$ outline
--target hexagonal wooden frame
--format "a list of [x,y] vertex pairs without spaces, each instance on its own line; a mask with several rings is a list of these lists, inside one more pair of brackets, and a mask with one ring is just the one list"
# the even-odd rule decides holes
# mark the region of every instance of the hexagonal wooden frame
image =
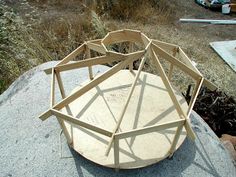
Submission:
[[[158,40],[150,39],[140,31],[125,29],[126,30],[121,30],[110,32],[102,39],[93,40],[85,42],[62,60],[54,67],[45,70],[45,74],[52,74],[51,85],[51,89],[50,108],[45,112],[39,116],[41,120],[45,120],[52,115],[56,116],[65,135],[69,144],[72,145],[73,141],[70,137],[65,127],[63,120],[70,122],[111,138],[110,139],[106,153],[107,156],[114,142],[114,163],[116,168],[119,168],[119,139],[130,137],[174,127],[177,127],[175,135],[169,151],[170,157],[174,153],[179,137],[183,127],[184,126],[189,137],[194,140],[195,139],[195,135],[190,125],[189,119],[190,113],[193,107],[202,84],[206,84],[210,88],[215,89],[215,86],[205,79],[180,47],[173,44],[163,42]],[[118,120],[115,130],[111,132],[99,127],[92,125],[67,114],[60,112],[59,110],[65,107],[69,109],[68,105],[76,99],[84,94],[108,78],[129,65],[129,68],[132,73],[132,63],[141,58],[142,58],[136,75]],[[121,123],[128,105],[136,84],[145,62],[147,54],[150,55],[158,70],[161,78],[180,118],[179,120],[147,127],[132,130],[125,132],[117,132]],[[187,113],[183,111],[171,85],[170,80],[172,76],[173,67],[177,67],[192,78],[196,83],[189,105]],[[64,71],[81,68],[84,67],[88,67],[89,71],[89,76],[91,81],[72,94],[66,96],[65,93],[60,73]],[[113,43],[128,42],[126,41],[143,43],[146,49],[125,54],[110,51],[106,46]],[[93,78],[92,66],[109,63],[115,61],[119,63],[114,66],[103,74]],[[157,55],[159,55],[170,63],[170,69],[167,77]],[[55,80],[57,80],[62,99],[59,103],[55,103]],[[86,59],[72,63],[68,63],[82,52],[86,52]],[[104,55],[91,58],[90,55],[90,49]],[[175,56],[178,53],[184,62],[179,61]],[[166,51],[172,51],[172,55],[168,52]]]

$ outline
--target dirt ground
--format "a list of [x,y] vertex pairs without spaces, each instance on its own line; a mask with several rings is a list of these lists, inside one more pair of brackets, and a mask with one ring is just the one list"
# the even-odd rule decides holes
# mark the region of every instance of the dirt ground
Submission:
[[[156,3],[162,3],[158,10],[152,10],[150,17],[145,16],[145,20],[140,21],[135,18],[124,19],[112,18],[105,12],[100,11],[99,15],[102,22],[108,31],[119,29],[127,28],[140,30],[148,36],[152,38],[179,45],[188,55],[190,59],[197,63],[197,67],[204,76],[211,81],[228,94],[236,97],[236,74],[210,47],[209,43],[214,41],[235,40],[236,36],[236,30],[235,25],[210,25],[206,24],[180,23],[178,18],[194,18],[217,19],[235,19],[236,14],[224,15],[219,12],[215,12],[200,6],[194,2],[194,0],[189,1],[183,0],[176,1],[174,0],[167,1],[157,0]],[[61,1],[53,1],[54,3],[44,0],[46,1],[29,1],[31,6],[35,9],[38,14],[38,18],[43,19],[47,18],[50,14],[52,21],[61,18],[73,17],[80,16],[79,20],[91,20],[87,19],[85,15],[82,19],[80,15],[85,13],[82,8],[82,6],[87,4],[71,0],[65,2]],[[31,9],[27,8],[23,10],[18,6],[16,1],[9,1],[10,3],[19,13],[24,19],[26,13],[30,13]],[[147,10],[145,5],[142,10],[139,6],[140,16],[145,15]],[[90,38],[88,35],[84,35],[80,41]]]
[[126,22],[116,21],[106,21],[106,23],[114,24],[120,29],[125,28],[138,29],[142,31],[147,34],[147,36],[167,42],[176,44],[180,46],[187,54],[191,59],[197,63],[197,67],[204,76],[206,78],[210,80],[227,93],[231,95],[236,96],[236,74],[215,52],[210,46],[209,43],[214,41],[235,40],[236,38],[236,30],[235,25],[219,25],[184,23],[179,23],[179,18],[194,18],[217,19],[231,19],[236,17],[235,13],[229,16],[221,14],[220,12],[211,11],[202,7],[198,5],[192,1],[186,1],[182,0],[175,3],[175,11],[170,15],[175,17],[170,21],[159,23],[152,23],[142,24],[131,21]]

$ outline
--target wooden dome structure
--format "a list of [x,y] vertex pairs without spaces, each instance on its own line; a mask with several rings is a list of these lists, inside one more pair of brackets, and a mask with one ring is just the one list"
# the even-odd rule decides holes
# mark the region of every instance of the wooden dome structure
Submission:
[[[163,42],[158,40],[150,39],[139,31],[126,29],[110,32],[102,39],[93,40],[85,42],[62,60],[55,67],[46,69],[45,73],[52,75],[51,84],[51,99],[50,108],[45,112],[39,116],[41,120],[45,120],[52,115],[56,116],[59,123],[64,133],[69,145],[86,158],[98,164],[109,167],[119,169],[127,169],[143,167],[157,162],[167,157],[172,156],[176,149],[180,147],[186,136],[194,140],[195,136],[189,121],[189,117],[202,83],[205,82],[203,77],[180,47],[176,45]],[[178,68],[195,81],[195,86],[192,92],[191,100],[188,105],[180,93],[174,89],[171,83],[172,73],[174,67]],[[87,81],[73,90],[69,95],[65,95],[63,84],[60,73],[66,71],[82,68],[83,67],[88,67],[89,76]],[[114,66],[109,69],[104,73],[94,76],[93,69],[94,65],[108,64],[112,62]],[[142,70],[148,60],[157,68],[159,75],[150,74]],[[56,79],[58,84],[62,99],[57,103],[55,103],[55,85]],[[168,73],[166,73],[159,59],[159,57],[170,63]],[[120,43],[125,43],[128,50],[115,50]],[[69,62],[81,54],[82,61]],[[133,62],[140,62],[137,70],[133,70]],[[180,56],[181,60],[177,59],[176,55]]]

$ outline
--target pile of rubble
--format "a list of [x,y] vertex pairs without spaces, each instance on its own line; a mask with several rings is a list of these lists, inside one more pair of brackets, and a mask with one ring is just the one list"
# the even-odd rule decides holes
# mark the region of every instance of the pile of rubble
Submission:
[[211,128],[221,140],[225,147],[227,148],[234,159],[236,162],[236,108],[236,104],[235,100],[231,97],[227,96],[224,92],[218,91],[211,91],[206,88],[202,88],[202,89],[199,94],[198,98],[195,104],[194,109],[205,121]]

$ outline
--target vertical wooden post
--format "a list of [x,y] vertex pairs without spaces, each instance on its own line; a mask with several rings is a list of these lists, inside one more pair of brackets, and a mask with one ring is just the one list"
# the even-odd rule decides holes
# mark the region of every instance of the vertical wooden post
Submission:
[[55,103],[55,75],[54,68],[52,68],[52,72],[51,87],[51,95],[50,102],[50,106],[53,107]]
[[[131,41],[129,44],[129,53],[133,52],[133,43]],[[129,65],[129,69],[131,73],[133,70],[133,63],[132,61]]]
[[114,140],[114,160],[115,170],[118,171],[119,169],[119,137],[118,139],[115,135]]
[[171,79],[173,71],[173,64],[171,62],[169,71],[168,76],[169,81],[171,81]]
[[193,107],[197,98],[199,92],[201,88],[202,82],[203,84],[204,79],[202,76],[197,82],[196,80],[196,84],[193,92],[191,98],[189,105],[189,107],[187,111],[187,116],[188,118],[190,114],[192,109],[193,109]]
[[[59,118],[57,118],[58,121],[65,135],[69,145],[72,146],[73,146],[73,134],[72,125],[71,128],[71,138],[68,131],[65,125],[64,121]],[[55,76],[56,74],[57,81],[61,95],[62,99],[64,99],[66,97],[62,81],[60,74],[58,71],[55,71]],[[69,106],[66,106],[67,112],[70,114],[72,114],[70,109]]]
[[[89,76],[90,80],[93,80],[93,74],[92,67],[90,66],[88,66]],[[86,58],[91,58],[91,57],[90,48],[89,50],[88,46],[86,46]]]
[[66,97],[63,85],[61,77],[59,72],[57,71],[55,71],[56,76],[59,88],[61,95],[62,98],[64,99]]
[[169,151],[170,155],[169,156],[170,158],[173,154],[173,152],[174,152],[179,139],[181,133],[183,128],[183,124],[182,124],[178,126],[176,132],[176,134],[175,135],[172,143]]
[[[172,75],[173,71],[173,67],[174,69],[172,62],[170,65],[169,73],[168,74],[168,78],[170,82],[171,80]],[[174,48],[173,51],[173,56],[175,57],[178,50],[178,48]]]
[[[158,58],[156,55],[155,51],[152,49],[153,60],[156,62],[156,65],[158,69],[160,76],[165,86],[166,87],[170,97],[181,119],[184,118],[186,120],[187,116],[186,115],[182,109],[179,102],[178,101],[171,85],[164,71],[163,67],[162,67]],[[193,140],[195,139],[195,135],[193,131],[190,126],[188,121],[187,120],[185,124],[186,132],[187,130],[187,135]]]
[[135,77],[134,82],[133,82],[130,90],[125,103],[122,109],[122,111],[120,115],[119,116],[117,123],[110,140],[108,144],[107,150],[106,150],[105,154],[107,157],[109,153],[112,145],[112,143],[114,139],[115,134],[119,128],[122,121],[125,113],[126,111],[130,100],[136,85],[137,81],[139,78],[141,72],[146,60],[146,53],[144,57],[143,57],[138,69],[138,71]]

